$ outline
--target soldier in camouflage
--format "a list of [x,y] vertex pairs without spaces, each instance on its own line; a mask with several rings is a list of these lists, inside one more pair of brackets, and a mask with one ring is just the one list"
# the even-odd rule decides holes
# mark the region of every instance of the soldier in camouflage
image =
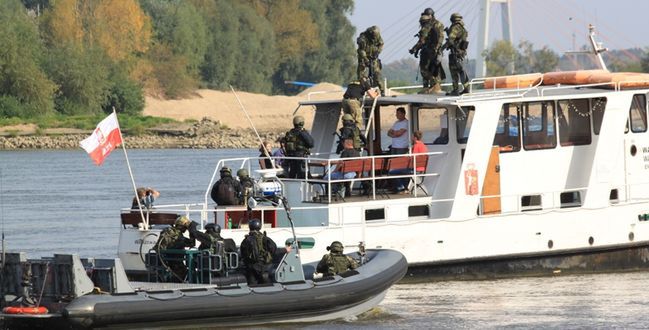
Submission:
[[161,232],[158,240],[153,248],[157,253],[162,262],[163,266],[171,272],[173,276],[172,280],[175,282],[183,282],[187,273],[187,266],[183,263],[184,255],[177,253],[165,253],[165,250],[184,250],[185,248],[195,246],[195,241],[187,238],[182,234],[190,227],[191,223],[189,219],[184,216],[180,216],[175,221],[173,225],[165,229]]
[[446,78],[439,57],[442,53],[442,48],[444,37],[444,25],[434,17],[434,11],[430,8],[426,8],[420,18],[420,31],[416,36],[419,38],[417,43],[408,51],[416,57],[420,56],[420,72],[422,77],[424,90],[423,93],[437,93],[441,91],[440,83]]
[[[286,156],[304,158],[310,154],[310,149],[314,147],[314,141],[312,137],[304,127],[305,122],[304,117],[298,115],[293,118],[293,122],[294,128],[287,132],[284,138]],[[300,159],[287,159],[288,174],[287,178],[305,178],[305,161]]]
[[358,60],[357,74],[358,80],[362,83],[368,83],[370,87],[379,87],[382,97],[384,94],[384,89],[381,82],[382,82],[381,72],[382,66],[379,57],[384,45],[378,26],[372,26],[360,34],[357,40],[358,50],[357,48]]
[[[462,16],[457,13],[453,13],[450,19],[452,23],[450,27],[446,29],[447,37],[445,48],[449,50],[449,67],[453,83],[453,90],[446,94],[455,96],[469,92],[469,81],[463,63],[466,56],[468,45],[468,33],[462,20]],[[459,82],[463,84],[463,89],[460,93],[459,86]]]
[[246,279],[248,284],[262,284],[270,282],[267,276],[269,267],[272,263],[273,257],[277,249],[275,242],[264,233],[260,233],[261,223],[258,219],[254,219],[249,222],[249,233],[240,244],[241,255],[244,266]]
[[360,152],[367,143],[366,138],[357,126],[352,115],[346,114],[342,116],[343,126],[339,130],[339,139],[337,148],[336,153],[340,154],[344,147],[342,142],[346,139],[351,139],[353,142],[353,148]]
[[248,201],[249,197],[253,197],[254,188],[255,184],[254,180],[250,177],[247,169],[242,168],[237,171],[237,176],[239,180],[241,187],[241,199],[240,204],[247,206]]
[[358,268],[358,262],[349,256],[343,254],[344,247],[340,241],[334,241],[326,249],[331,252],[324,255],[320,262],[318,264],[316,270],[326,276],[331,276]]

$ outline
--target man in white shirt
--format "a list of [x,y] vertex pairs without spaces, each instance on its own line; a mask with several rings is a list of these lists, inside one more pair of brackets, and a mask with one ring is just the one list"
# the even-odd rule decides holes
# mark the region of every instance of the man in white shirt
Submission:
[[393,124],[392,128],[388,132],[388,136],[392,138],[391,150],[391,154],[407,154],[409,146],[408,121],[405,117],[406,113],[405,108],[401,107],[396,109],[396,113],[397,121]]

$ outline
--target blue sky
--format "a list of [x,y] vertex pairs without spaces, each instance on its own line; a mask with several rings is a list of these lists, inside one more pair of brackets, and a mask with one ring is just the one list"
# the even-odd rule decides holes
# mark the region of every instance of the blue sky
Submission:
[[[513,36],[515,43],[523,39],[532,42],[536,48],[547,46],[559,53],[572,49],[574,43],[578,48],[586,43],[587,27],[589,23],[596,25],[599,40],[609,49],[622,49],[635,47],[646,48],[649,44],[649,0],[512,0],[512,18]],[[448,26],[450,14],[457,11],[463,15],[469,31],[470,39],[469,57],[474,57],[476,53],[477,36],[481,0],[355,0],[355,8],[350,20],[357,28],[357,34],[372,25],[379,25],[385,44],[382,59],[385,63],[411,56],[407,51],[417,40],[412,36],[417,32],[419,14],[427,7],[433,8],[439,20]],[[499,6],[492,5],[490,23],[491,21],[490,41],[502,38]]]

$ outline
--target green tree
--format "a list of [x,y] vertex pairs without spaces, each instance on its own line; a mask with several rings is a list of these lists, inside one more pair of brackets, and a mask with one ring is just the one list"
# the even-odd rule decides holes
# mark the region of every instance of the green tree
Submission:
[[290,62],[281,63],[273,78],[273,82],[276,90],[286,93],[293,93],[299,91],[295,87],[285,85],[284,80],[297,80],[315,82],[327,81],[343,85],[354,77],[356,71],[355,48],[355,29],[348,18],[352,11],[354,4],[352,0],[304,0],[300,3],[304,9],[309,11],[318,29],[319,47],[306,53],[303,58]]
[[533,48],[533,44],[528,41],[521,41],[518,47],[519,52],[518,60],[515,69],[518,74],[524,73],[547,72],[554,71],[557,69],[559,61],[559,56],[545,45],[542,49],[537,50]]
[[[161,87],[167,96],[175,97],[183,95],[197,87],[199,76],[199,69],[204,60],[208,44],[208,33],[204,18],[192,4],[176,0],[169,1],[149,0],[142,0],[141,3],[144,11],[151,17],[153,26],[155,43],[149,57],[152,62],[155,76],[162,76],[165,81],[160,81]],[[183,65],[177,68],[173,65]],[[159,72],[164,69],[167,72]]]
[[1,45],[0,52],[0,95],[4,101],[0,103],[0,115],[11,111],[12,115],[16,115],[16,103],[20,104],[21,109],[20,116],[32,116],[50,113],[53,109],[53,95],[56,85],[47,77],[42,68],[44,48],[35,21],[27,15],[25,8],[19,0],[0,1],[0,40]]
[[486,61],[487,71],[487,76],[499,76],[514,74],[514,65],[518,60],[520,56],[517,50],[509,41],[503,40],[499,40],[494,42],[490,48],[483,53]]

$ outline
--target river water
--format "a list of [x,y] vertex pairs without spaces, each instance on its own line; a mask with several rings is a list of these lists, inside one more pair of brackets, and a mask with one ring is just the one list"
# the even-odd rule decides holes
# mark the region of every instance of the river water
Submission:
[[[647,272],[507,279],[487,281],[455,281],[395,285],[378,308],[356,318],[318,324],[274,326],[269,328],[347,329],[436,328],[544,328],[562,329],[583,328],[649,328],[649,281]],[[133,192],[123,152],[115,150],[101,167],[95,166],[85,153],[80,151],[0,151],[0,226],[5,235],[7,249],[26,251],[30,257],[51,256],[54,252],[77,253],[82,256],[115,257],[120,226],[119,208],[130,207]],[[162,192],[158,202],[166,204],[202,201],[217,160],[223,158],[257,155],[254,150],[131,150],[129,156],[137,186],[152,186]]]

